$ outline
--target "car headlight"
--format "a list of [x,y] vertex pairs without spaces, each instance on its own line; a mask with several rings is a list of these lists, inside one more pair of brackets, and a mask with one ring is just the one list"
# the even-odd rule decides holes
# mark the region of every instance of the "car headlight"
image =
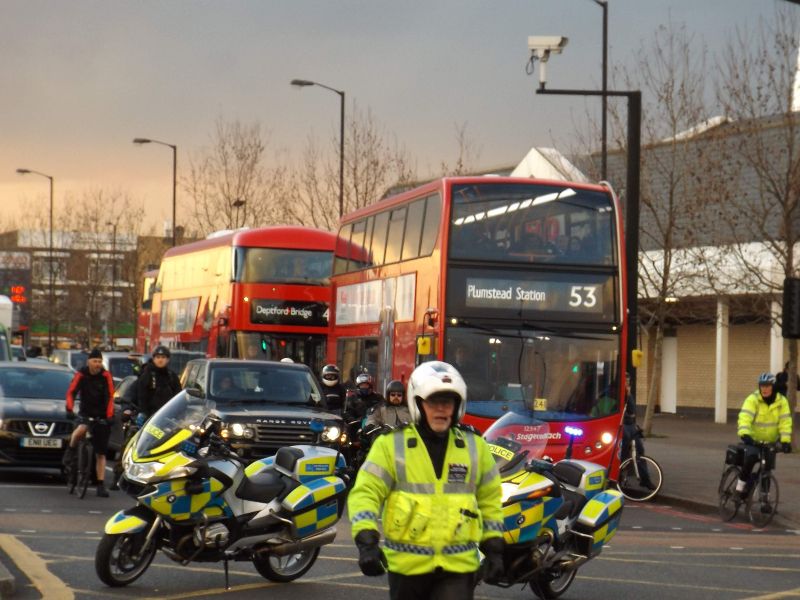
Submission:
[[331,442],[338,440],[338,439],[342,433],[341,429],[335,425],[326,426],[321,435],[321,436],[324,441]]
[[160,469],[163,468],[164,464],[160,462],[154,461],[155,462],[139,463],[131,462],[126,469],[126,476],[130,479],[138,481],[142,483],[146,483],[156,476]]
[[232,423],[222,430],[222,437],[228,439],[226,438],[234,437],[251,439],[255,436],[254,431],[251,427],[241,423]]

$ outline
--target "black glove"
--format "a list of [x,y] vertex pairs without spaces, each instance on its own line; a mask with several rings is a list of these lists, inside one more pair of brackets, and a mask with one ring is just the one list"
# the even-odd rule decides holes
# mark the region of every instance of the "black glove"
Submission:
[[503,538],[499,537],[495,537],[487,540],[482,543],[480,547],[485,556],[482,566],[482,579],[488,583],[493,583],[498,581],[505,575],[505,569],[503,560],[505,543]]
[[792,452],[792,446],[790,442],[783,442],[782,445],[782,451],[787,454]]
[[367,576],[379,576],[385,573],[387,564],[385,556],[379,546],[379,535],[377,531],[373,530],[365,530],[358,533],[354,540],[359,551],[359,559],[358,564],[363,574]]
[[749,435],[747,435],[746,434],[741,436],[741,439],[744,444],[749,445],[754,445],[754,441],[752,437]]

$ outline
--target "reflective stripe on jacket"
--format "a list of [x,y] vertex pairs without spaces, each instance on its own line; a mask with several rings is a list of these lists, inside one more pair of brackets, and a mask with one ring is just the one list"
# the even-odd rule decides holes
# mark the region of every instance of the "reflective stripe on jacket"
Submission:
[[748,435],[758,442],[774,442],[779,440],[783,442],[790,442],[792,433],[792,419],[788,400],[782,395],[778,393],[772,404],[768,405],[761,396],[760,391],[756,390],[746,398],[739,413],[738,420],[738,437]]
[[474,433],[451,428],[441,479],[437,479],[426,447],[413,424],[378,437],[372,446],[348,499],[348,511],[351,518],[353,538],[362,530],[378,530],[378,516],[381,512],[384,535],[384,550],[390,571],[405,575],[415,575],[429,573],[440,567],[448,572],[461,573],[475,572],[479,566],[478,543],[491,537],[502,537],[502,517],[500,477],[486,442]]

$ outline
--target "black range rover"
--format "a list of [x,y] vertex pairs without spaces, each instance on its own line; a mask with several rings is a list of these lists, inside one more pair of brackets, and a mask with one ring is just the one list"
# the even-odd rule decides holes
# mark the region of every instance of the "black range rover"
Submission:
[[181,383],[189,393],[200,394],[216,402],[214,411],[224,424],[222,433],[239,456],[251,460],[274,454],[280,447],[299,444],[310,444],[315,440],[309,426],[312,419],[323,419],[327,428],[321,443],[335,447],[346,442],[342,417],[327,410],[323,393],[312,371],[304,364],[251,360],[227,359],[197,359],[189,362],[184,370]]

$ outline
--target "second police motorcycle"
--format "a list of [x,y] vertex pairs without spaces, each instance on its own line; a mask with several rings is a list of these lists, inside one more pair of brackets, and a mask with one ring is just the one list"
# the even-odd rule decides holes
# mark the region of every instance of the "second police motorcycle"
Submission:
[[550,436],[550,424],[535,417],[536,412],[524,410],[509,412],[495,422],[484,434],[501,475],[505,548],[504,555],[505,574],[502,579],[491,584],[507,588],[517,584],[528,584],[536,595],[544,599],[557,598],[567,591],[581,566],[598,555],[617,531],[623,507],[623,496],[615,489],[607,489],[607,470],[599,464],[570,458],[573,440],[583,434],[578,426],[566,426],[564,432],[570,437],[566,458],[555,463],[543,459],[547,440]]
[[[288,582],[303,576],[316,561],[321,546],[332,542],[345,505],[347,470],[344,458],[337,450],[316,444],[282,447],[275,455],[245,465],[220,436],[220,420],[208,417],[214,402],[191,390],[182,391],[152,416],[128,446],[123,457],[124,471],[119,487],[137,500],[137,504],[110,517],[95,554],[96,573],[105,584],[115,587],[128,585],[143,575],[159,550],[182,566],[192,562],[224,562],[227,582],[228,561],[251,561],[260,575],[275,582]],[[318,440],[336,438],[341,432],[331,432],[322,420],[313,420],[310,425]]]

